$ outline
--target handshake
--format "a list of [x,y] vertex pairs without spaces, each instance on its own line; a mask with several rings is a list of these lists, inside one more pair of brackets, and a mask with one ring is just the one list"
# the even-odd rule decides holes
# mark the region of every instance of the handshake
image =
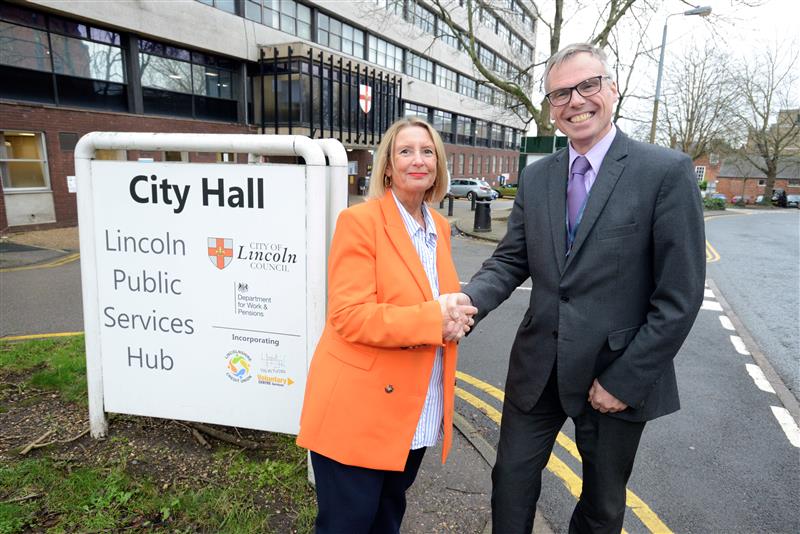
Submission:
[[442,319],[442,336],[444,341],[459,341],[470,329],[474,322],[473,316],[478,312],[477,308],[472,305],[470,297],[463,293],[442,294],[437,299],[441,307]]

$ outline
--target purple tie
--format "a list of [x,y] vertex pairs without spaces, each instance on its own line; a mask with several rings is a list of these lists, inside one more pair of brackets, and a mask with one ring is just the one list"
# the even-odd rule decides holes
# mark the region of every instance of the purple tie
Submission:
[[567,201],[569,228],[574,229],[578,215],[586,199],[587,195],[585,179],[585,173],[592,167],[585,156],[579,156],[574,160],[567,189]]

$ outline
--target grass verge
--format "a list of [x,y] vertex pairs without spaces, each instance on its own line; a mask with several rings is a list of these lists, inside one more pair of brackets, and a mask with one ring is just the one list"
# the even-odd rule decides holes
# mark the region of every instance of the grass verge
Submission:
[[[86,426],[86,385],[83,337],[8,343],[0,342],[0,424],[4,435],[0,439],[0,534],[32,531],[67,532],[105,532],[127,530],[146,532],[312,532],[315,509],[313,493],[306,480],[306,452],[295,445],[292,436],[241,430],[266,446],[253,452],[211,441],[210,450],[194,439],[189,428],[178,422],[120,415],[111,420],[109,440],[94,440],[87,435],[75,441],[64,440]],[[45,432],[52,432],[52,443],[21,457],[19,450]]]

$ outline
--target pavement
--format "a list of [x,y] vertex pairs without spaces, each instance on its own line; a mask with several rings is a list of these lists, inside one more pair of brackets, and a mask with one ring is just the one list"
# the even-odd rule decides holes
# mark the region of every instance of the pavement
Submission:
[[[490,508],[491,482],[490,476],[495,457],[494,445],[487,443],[466,419],[456,414],[451,453],[446,464],[441,465],[441,447],[428,450],[416,481],[408,493],[408,507],[403,529],[405,534],[426,534],[444,532],[463,534],[486,534],[491,531]],[[58,265],[76,259],[79,246],[77,227],[70,227],[0,235],[0,283],[4,272]],[[490,230],[475,231],[475,213],[466,201],[455,201],[450,215],[448,201],[433,207],[447,218],[454,230],[475,238],[497,242],[505,235],[507,219],[514,201],[506,198],[490,202]],[[546,520],[537,520],[533,534],[549,534],[553,532]],[[718,212],[706,212],[706,216],[733,214],[733,210]],[[361,197],[351,197],[350,204],[362,201]]]

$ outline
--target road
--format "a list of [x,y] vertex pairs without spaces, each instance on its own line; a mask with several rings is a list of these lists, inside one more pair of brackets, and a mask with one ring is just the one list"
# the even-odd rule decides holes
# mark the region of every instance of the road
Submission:
[[[744,216],[732,215],[707,222],[709,239],[716,254],[709,266],[710,286],[718,287],[718,294],[708,287],[704,307],[676,361],[683,410],[647,425],[629,488],[625,530],[630,533],[664,532],[737,533],[791,533],[800,531],[798,443],[792,444],[775,414],[783,406],[775,394],[758,388],[765,387],[754,358],[739,352],[733,342],[719,302],[726,298],[775,367],[786,370],[784,381],[793,379],[798,363],[798,352],[791,353],[791,343],[797,343],[798,269],[798,212],[773,212]],[[458,409],[476,425],[490,444],[497,444],[499,412],[510,347],[517,326],[529,303],[529,280],[495,311],[461,345]],[[554,450],[554,456],[545,475],[540,508],[556,532],[564,532],[580,486],[580,461],[574,453],[571,423],[567,425]],[[455,238],[454,251],[461,281],[467,281],[494,246],[468,238]],[[762,262],[749,256],[754,253],[765,256],[763,260],[783,275],[778,285],[784,289],[776,299],[771,292],[758,290],[762,277],[751,272]],[[782,353],[760,340],[776,338],[778,347],[790,346]],[[748,243],[765,234],[774,237],[755,243]],[[716,272],[725,273],[716,284]]]
[[[786,385],[798,394],[798,257],[800,213],[797,209],[728,215],[706,222],[709,244],[708,287],[705,302],[691,333],[676,360],[683,410],[647,424],[629,488],[625,530],[632,534],[655,532],[698,533],[800,533],[799,443],[792,444],[778,417],[783,406],[749,353],[762,352]],[[500,408],[510,348],[519,321],[528,305],[530,281],[526,282],[461,344],[457,407],[494,447],[497,441]],[[79,263],[73,262],[58,267],[0,273],[0,336],[82,330]],[[540,508],[555,532],[564,532],[580,486],[581,465],[573,444],[571,424],[567,422],[545,476]],[[494,244],[465,237],[453,238],[454,257],[462,281],[467,281],[493,249]],[[750,334],[731,330],[738,323]]]

